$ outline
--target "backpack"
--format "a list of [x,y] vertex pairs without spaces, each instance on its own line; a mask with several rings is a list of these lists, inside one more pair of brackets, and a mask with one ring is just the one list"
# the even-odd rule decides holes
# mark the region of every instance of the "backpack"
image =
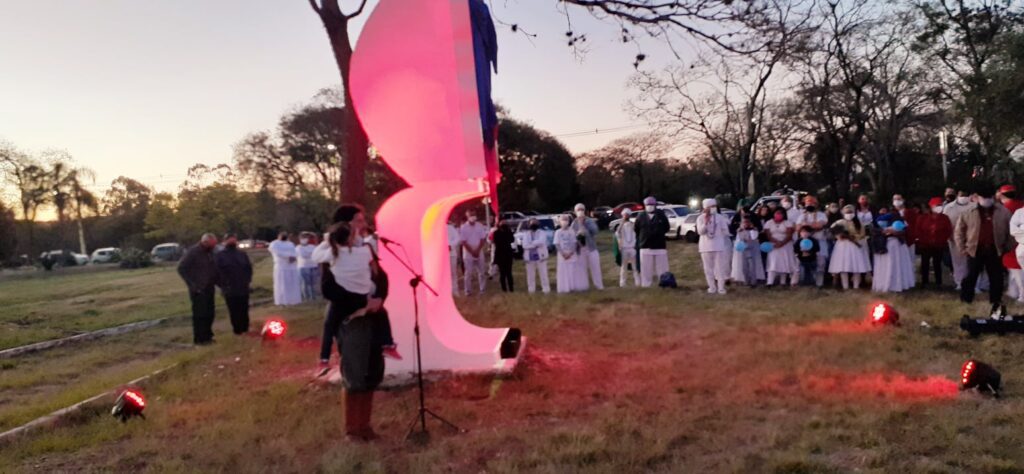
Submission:
[[678,286],[676,280],[674,276],[671,272],[666,272],[661,274],[659,280],[659,287],[664,288],[677,288]]

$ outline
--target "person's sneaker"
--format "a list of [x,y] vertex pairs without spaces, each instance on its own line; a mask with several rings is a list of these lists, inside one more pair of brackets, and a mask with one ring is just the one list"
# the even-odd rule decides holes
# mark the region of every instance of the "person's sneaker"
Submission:
[[717,292],[715,288],[711,288],[709,287],[707,291],[710,294],[716,294]]
[[717,293],[721,295],[723,295],[727,294],[727,289],[724,287],[720,288],[719,288]]
[[993,319],[1000,320],[1006,317],[1004,309],[1000,305],[996,304],[993,305],[990,317]]
[[315,378],[320,378],[327,374],[330,370],[329,360],[321,360],[318,364],[317,368],[315,372]]
[[389,358],[396,360],[403,360],[403,358],[397,350],[397,346],[392,346],[388,347],[384,347],[382,351],[384,357]]

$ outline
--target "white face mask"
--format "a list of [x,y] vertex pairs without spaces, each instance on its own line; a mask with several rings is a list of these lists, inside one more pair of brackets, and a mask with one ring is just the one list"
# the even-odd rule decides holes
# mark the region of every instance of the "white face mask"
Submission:
[[903,200],[899,199],[894,199],[892,202],[893,206],[897,208],[901,208],[903,206],[904,202]]
[[467,217],[468,222],[473,223],[477,222],[477,217],[475,216],[468,216],[468,219]]
[[933,212],[937,214],[938,214],[942,213],[943,207],[941,206],[934,206],[932,209]]
[[560,224],[563,229],[567,229],[568,228],[570,224],[569,220],[564,219],[560,221]]
[[585,210],[576,210],[575,212],[577,217],[582,218],[586,217],[585,216]]
[[994,203],[992,198],[981,198],[979,201],[979,205],[984,208],[990,208],[992,207]]
[[857,216],[853,213],[844,213],[843,216],[846,220],[852,220]]
[[713,206],[709,207],[709,212],[713,214],[717,213],[718,212],[718,208],[716,206]]
[[645,208],[646,212],[651,213],[652,213],[655,211],[656,207],[655,205],[646,205]]
[[300,244],[302,245],[306,245],[309,243],[309,239],[307,238],[303,238],[305,239],[300,239]]
[[792,204],[784,201],[781,205],[783,209],[784,209],[788,210],[792,208]]
[[970,201],[968,196],[958,196],[956,199],[957,204],[961,205],[965,205],[969,204]]

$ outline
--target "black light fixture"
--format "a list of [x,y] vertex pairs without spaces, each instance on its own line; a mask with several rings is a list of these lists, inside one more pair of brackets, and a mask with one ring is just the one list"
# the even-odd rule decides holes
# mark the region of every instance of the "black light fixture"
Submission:
[[871,325],[883,325],[888,324],[898,326],[899,324],[899,313],[890,305],[883,303],[878,303],[872,307],[870,318]]
[[120,393],[116,400],[111,412],[112,416],[119,419],[122,423],[126,423],[128,419],[136,416],[145,419],[143,412],[146,406],[146,402],[144,397],[139,391],[132,389],[126,389]]
[[987,392],[999,399],[1001,387],[1001,374],[991,366],[975,359],[970,359],[964,363],[961,370],[960,385],[961,390],[975,389],[983,393]]
[[971,337],[976,337],[984,333],[996,333],[1001,335],[1008,333],[1024,333],[1024,316],[1002,316],[1001,319],[997,319],[988,317],[984,318],[972,318],[967,315],[963,315],[960,324],[960,328],[969,333]]

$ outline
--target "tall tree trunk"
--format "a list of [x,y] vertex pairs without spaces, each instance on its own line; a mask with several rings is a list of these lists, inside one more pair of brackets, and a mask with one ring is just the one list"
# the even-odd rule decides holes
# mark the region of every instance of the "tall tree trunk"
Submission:
[[80,206],[76,209],[77,217],[77,225],[78,237],[80,249],[80,253],[84,255],[88,255],[86,245],[84,233],[83,220],[82,210]]
[[340,74],[344,91],[345,125],[345,151],[342,164],[341,189],[337,191],[341,202],[354,202],[363,203],[366,199],[366,170],[369,159],[368,155],[369,141],[355,113],[349,83],[350,66],[353,50],[348,29],[350,19],[358,15],[362,8],[356,13],[350,16],[342,13],[337,0],[324,0],[318,9],[314,4],[314,9],[320,17],[327,33]]

